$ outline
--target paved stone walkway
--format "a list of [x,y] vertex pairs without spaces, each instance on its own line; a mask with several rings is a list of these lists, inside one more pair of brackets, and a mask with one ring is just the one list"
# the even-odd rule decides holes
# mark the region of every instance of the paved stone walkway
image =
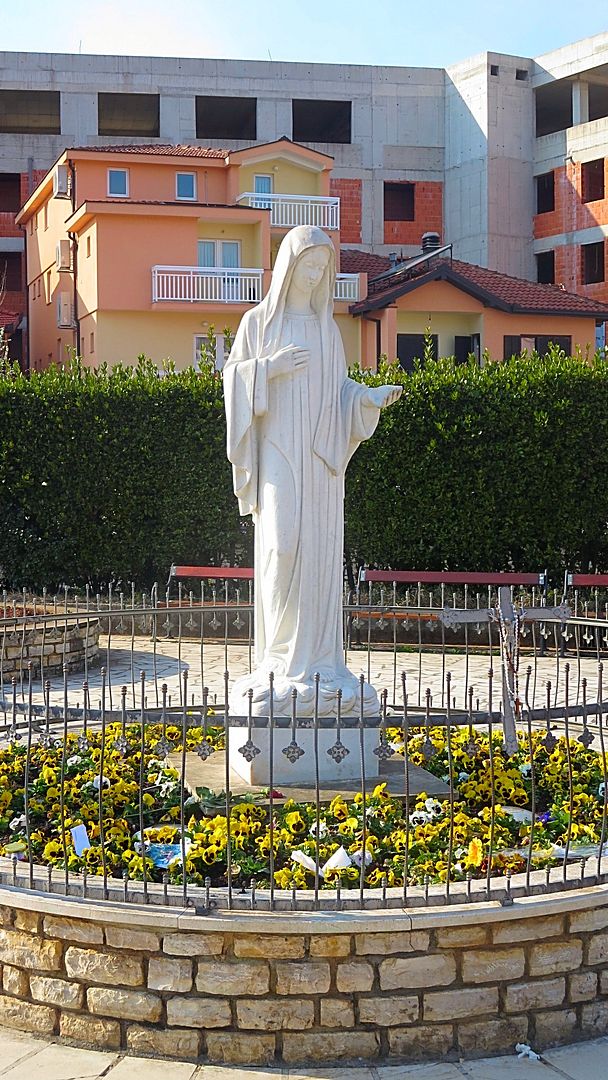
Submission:
[[0,1028],[0,1076],[13,1080],[128,1080],[267,1080],[278,1077],[288,1080],[434,1080],[603,1080],[608,1074],[608,1038],[547,1051],[541,1061],[519,1060],[515,1054],[505,1057],[484,1059],[471,1062],[412,1065],[380,1065],[372,1067],[312,1068],[262,1068],[203,1065],[128,1057],[117,1053],[81,1050]]

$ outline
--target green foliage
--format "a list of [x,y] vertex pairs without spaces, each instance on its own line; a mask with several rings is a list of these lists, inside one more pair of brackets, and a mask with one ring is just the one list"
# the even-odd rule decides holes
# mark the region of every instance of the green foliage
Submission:
[[[346,488],[346,547],[352,558],[383,566],[421,569],[520,570],[608,569],[608,366],[603,358],[568,358],[555,349],[544,359],[534,355],[480,368],[472,362],[459,366],[450,360],[430,361],[410,376],[384,361],[374,376],[355,369],[352,377],[374,384],[393,382],[405,386],[401,400],[382,413],[376,435],[357,450],[348,469]],[[159,371],[142,356],[137,367],[89,370],[73,357],[67,366],[25,376],[7,361],[0,366],[0,579],[10,586],[51,587],[57,584],[135,580],[141,586],[165,580],[170,563],[251,562],[251,519],[240,519],[225,454],[225,425],[221,379],[208,363],[199,371]]]
[[485,570],[515,569],[531,571],[548,568],[556,575],[570,568],[608,570],[608,366],[600,354],[587,362],[552,349],[545,358],[534,355],[480,368],[473,362],[460,366],[449,360],[431,362],[407,377],[397,368],[383,368],[377,381],[402,382],[405,388],[401,399],[382,414],[378,430],[371,441],[360,446],[350,465],[346,488],[346,542],[349,553],[381,566],[422,569]]
[[43,586],[85,581],[134,580],[141,585],[165,580],[172,561],[199,564],[242,556],[247,538],[232,491],[230,468],[225,457],[225,427],[221,378],[210,370],[159,373],[152,363],[141,356],[137,368],[85,369],[75,357],[64,369],[54,367],[27,377],[13,369],[0,374],[0,579],[11,585]]

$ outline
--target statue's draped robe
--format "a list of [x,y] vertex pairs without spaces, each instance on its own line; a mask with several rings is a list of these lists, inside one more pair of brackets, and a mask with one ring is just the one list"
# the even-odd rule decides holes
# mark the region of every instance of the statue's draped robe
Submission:
[[[296,315],[283,310],[275,323],[270,347],[264,339],[263,311],[256,307],[243,318],[224,373],[229,455],[241,514],[251,513],[255,524],[255,670],[238,680],[231,695],[231,711],[247,713],[247,690],[253,689],[254,713],[268,712],[268,674],[274,672],[274,714],[290,714],[292,689],[298,690],[298,712],[313,711],[315,673],[320,673],[319,713],[334,713],[337,688],[342,690],[345,713],[359,709],[359,681],[345,667],[343,653],[342,605],[345,466],[360,442],[374,434],[380,409],[364,402],[366,387],[348,378],[340,333],[331,315]],[[285,345],[298,345],[310,352],[309,364],[293,373],[268,379],[268,358]],[[365,712],[377,710],[376,693],[365,684]]]

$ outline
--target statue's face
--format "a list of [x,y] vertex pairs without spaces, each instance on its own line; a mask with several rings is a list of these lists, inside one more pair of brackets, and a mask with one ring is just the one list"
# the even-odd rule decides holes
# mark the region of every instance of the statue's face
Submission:
[[320,282],[327,267],[330,254],[328,249],[324,247],[318,247],[308,251],[299,258],[294,268],[292,282],[300,291],[312,291]]

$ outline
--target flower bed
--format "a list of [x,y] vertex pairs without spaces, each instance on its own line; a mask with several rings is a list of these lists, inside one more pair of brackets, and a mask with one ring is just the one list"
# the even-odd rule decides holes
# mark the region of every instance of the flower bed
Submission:
[[[518,755],[505,758],[501,734],[489,735],[452,729],[449,749],[443,727],[409,735],[408,759],[441,777],[453,776],[453,803],[419,796],[407,817],[402,799],[390,797],[381,783],[365,798],[365,822],[362,794],[334,798],[328,805],[300,804],[276,798],[271,831],[267,798],[239,798],[233,801],[228,831],[224,799],[213,799],[207,791],[186,800],[185,833],[181,836],[181,783],[167,755],[181,746],[181,730],[175,726],[147,726],[142,769],[140,726],[107,725],[104,746],[99,732],[68,735],[67,746],[44,737],[30,748],[28,789],[31,855],[34,862],[101,874],[142,879],[144,854],[148,880],[182,882],[182,851],[189,881],[201,885],[208,876],[214,885],[225,885],[229,831],[231,840],[233,881],[248,883],[253,877],[261,888],[269,883],[271,832],[274,855],[274,878],[277,888],[312,887],[318,858],[323,889],[360,884],[365,848],[364,884],[369,887],[407,883],[444,882],[450,874],[451,881],[523,871],[529,862],[534,868],[561,863],[565,846],[582,854],[598,850],[606,831],[606,777],[601,756],[577,741],[532,734],[532,761],[527,737],[521,736]],[[0,853],[28,858],[24,792],[27,751],[22,741],[0,751]],[[223,745],[223,729],[211,727],[205,737],[216,750]],[[194,749],[204,737],[199,727],[187,731],[187,748]],[[397,747],[403,733],[396,728],[389,733]]]

